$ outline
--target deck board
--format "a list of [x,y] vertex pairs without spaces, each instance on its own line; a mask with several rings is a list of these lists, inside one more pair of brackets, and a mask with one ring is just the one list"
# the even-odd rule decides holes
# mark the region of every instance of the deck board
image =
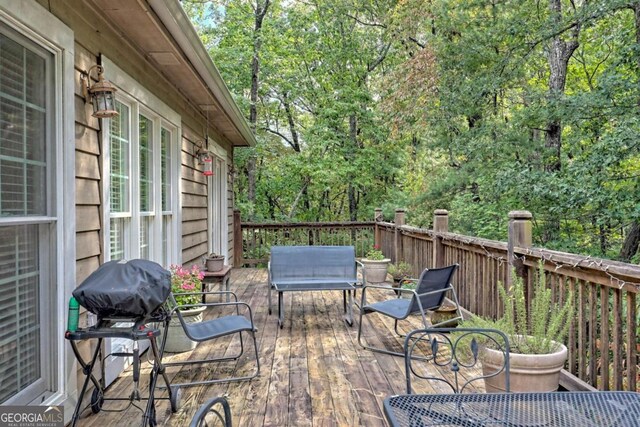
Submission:
[[[285,319],[282,330],[277,325],[277,298],[274,298],[274,314],[268,315],[267,288],[267,274],[265,269],[234,269],[231,278],[231,289],[238,294],[239,299],[251,305],[256,324],[262,374],[254,380],[183,388],[182,408],[175,414],[171,413],[168,400],[160,400],[156,402],[157,423],[162,426],[186,426],[199,406],[212,397],[223,395],[228,398],[232,411],[234,426],[386,426],[381,402],[388,396],[405,392],[404,359],[365,350],[357,343],[358,317],[354,314],[354,325],[350,328],[343,320],[342,293],[336,291],[314,292],[291,292],[285,294]],[[251,338],[245,337],[245,355],[237,360],[204,367],[168,367],[169,379],[177,382],[218,377],[222,375],[247,374],[254,368]],[[364,324],[363,337],[371,345],[401,350],[403,339],[394,335],[392,322],[377,315],[369,315]],[[166,355],[166,360],[185,360],[233,354],[239,350],[238,338],[225,337],[213,342],[200,344],[194,351],[177,355]],[[101,427],[141,424],[141,412],[133,408],[123,412],[101,412],[97,415],[85,413],[79,425]],[[132,391],[131,371],[127,370],[107,391],[106,396],[127,397]],[[423,381],[415,384],[416,393],[448,392],[443,386]],[[144,362],[141,376],[140,389],[144,397],[148,389],[149,364]],[[420,326],[420,317],[411,317],[401,330],[407,331]],[[167,396],[166,391],[156,390],[156,396]],[[118,403],[106,402],[105,408],[112,408]],[[373,292],[372,298],[384,296]],[[222,313],[230,314],[228,307]]]

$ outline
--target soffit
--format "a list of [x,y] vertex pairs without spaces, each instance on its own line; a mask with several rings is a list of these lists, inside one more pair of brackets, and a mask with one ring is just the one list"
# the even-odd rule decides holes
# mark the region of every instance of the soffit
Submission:
[[230,117],[228,112],[223,109],[220,102],[214,95],[149,6],[143,0],[90,0],[98,12],[138,49],[150,63],[154,65],[192,104],[202,112],[203,117],[210,117],[210,125],[235,146],[246,146],[251,144],[242,135]]

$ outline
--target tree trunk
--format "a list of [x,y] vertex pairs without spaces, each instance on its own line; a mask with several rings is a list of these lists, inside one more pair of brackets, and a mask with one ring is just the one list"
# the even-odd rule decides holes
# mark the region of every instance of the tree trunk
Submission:
[[[548,87],[548,99],[551,106],[560,101],[565,91],[568,63],[571,57],[579,45],[578,38],[581,25],[577,24],[573,27],[569,40],[564,40],[562,34],[554,35],[548,48],[548,60],[550,72]],[[547,155],[545,162],[545,171],[551,173],[560,171],[562,167],[561,157],[562,147],[562,136],[563,126],[561,117],[555,114],[550,114],[550,118],[546,125],[545,144]],[[559,235],[560,225],[559,218],[550,218],[545,224],[543,232],[543,238],[545,242],[555,239]],[[552,22],[558,27],[562,24],[562,0],[550,0],[549,4]]]
[[[259,85],[260,59],[259,56],[262,42],[261,35],[261,30],[264,18],[270,5],[270,0],[265,0],[263,5],[257,0],[255,11],[255,21],[253,37],[253,54],[251,70],[251,79],[250,100],[249,123],[251,129],[255,132],[257,125],[257,108]],[[255,153],[252,153],[247,162],[248,194],[248,201],[255,204],[256,184],[256,175],[255,171],[256,167]]]
[[640,222],[634,221],[629,227],[629,228],[619,255],[621,261],[625,262],[629,262],[633,256],[637,253],[640,246]]
[[[619,255],[621,261],[628,262],[630,261],[640,248],[640,221],[634,220],[629,227]],[[630,5],[634,12],[635,20],[636,44],[640,46],[640,0]],[[640,70],[640,56],[637,56],[637,62],[638,70]],[[640,97],[637,101],[640,110]]]
[[357,209],[358,203],[356,195],[356,190],[352,183],[349,183],[348,190],[349,209],[349,213],[350,221],[356,221],[357,219]]
[[[572,55],[579,45],[578,37],[581,26],[577,25],[573,28],[570,40],[564,41],[561,34],[554,36],[549,47],[548,59],[550,71],[548,97],[552,104],[559,101],[565,90],[568,63]],[[545,145],[551,154],[545,165],[545,169],[550,172],[561,170],[562,129],[563,130],[561,118],[557,116],[552,116],[546,127]],[[550,0],[550,8],[553,20],[558,26],[562,20],[562,9],[561,0]]]

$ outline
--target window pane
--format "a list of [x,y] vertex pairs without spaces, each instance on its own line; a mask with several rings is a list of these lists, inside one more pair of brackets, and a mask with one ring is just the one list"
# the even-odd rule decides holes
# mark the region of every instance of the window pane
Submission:
[[110,259],[113,260],[125,259],[125,237],[124,233],[125,227],[125,218],[112,218],[110,221]]
[[40,296],[39,285],[40,269],[38,256],[39,252],[39,237],[37,225],[0,227],[0,404],[39,379],[41,375],[40,356],[41,352],[40,309]]
[[46,107],[47,75],[47,63],[44,58],[1,33],[0,35],[0,130],[0,206],[0,216],[20,216],[47,215],[46,192],[46,182],[47,166],[46,162],[47,130],[46,120],[48,112]]
[[120,213],[129,211],[129,187],[130,183],[129,152],[130,143],[129,136],[129,108],[120,102],[116,102],[116,109],[119,113],[119,115],[111,119],[110,134],[110,208],[112,213]]
[[149,212],[153,210],[153,124],[151,120],[140,114],[139,119],[139,158],[140,162],[139,166],[140,186],[140,212]]
[[163,127],[161,130],[161,165],[162,195],[161,193],[162,201],[162,211],[169,211],[172,209],[171,205],[171,177],[170,173],[171,157],[171,132]]
[[150,254],[149,243],[150,235],[151,217],[147,216],[142,216],[140,219],[140,258],[146,259],[150,259]]
[[166,214],[161,218],[163,218],[162,225],[162,261],[167,268],[171,262],[170,257],[169,244],[170,240],[169,237],[171,232],[172,216]]

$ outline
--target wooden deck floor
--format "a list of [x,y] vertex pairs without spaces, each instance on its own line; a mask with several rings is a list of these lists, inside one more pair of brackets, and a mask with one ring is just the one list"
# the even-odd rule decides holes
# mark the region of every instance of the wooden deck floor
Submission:
[[[277,314],[267,315],[267,274],[265,269],[237,269],[232,272],[231,287],[238,295],[239,299],[247,302],[252,306],[257,327],[261,369],[260,376],[250,381],[183,388],[182,408],[176,414],[171,414],[168,401],[159,399],[156,404],[158,425],[173,426],[186,426],[200,405],[210,398],[221,395],[227,396],[231,406],[234,426],[386,426],[381,402],[389,395],[405,393],[404,363],[402,358],[375,353],[364,349],[357,343],[357,316],[352,328],[343,321],[341,292],[293,292],[285,294],[286,314],[284,329],[277,328]],[[168,368],[169,376],[179,382],[195,378],[205,378],[223,375],[248,373],[254,368],[252,351],[246,351],[240,360],[203,368]],[[132,407],[123,412],[101,412],[96,415],[85,413],[79,426],[107,426],[140,425],[141,412]],[[365,321],[365,337],[370,344],[397,350],[402,349],[402,340],[392,333],[393,324],[376,315],[370,315],[377,328],[371,328],[369,322]],[[201,358],[213,355],[231,354],[237,350],[238,340],[225,338],[199,346],[192,352],[166,358]],[[127,371],[107,391],[106,396],[128,396],[132,391],[131,372]],[[416,392],[450,391],[422,381],[415,386]],[[145,363],[141,384],[142,395],[146,394],[149,365]],[[116,408],[119,402],[106,402],[104,408]],[[414,327],[419,327],[419,318],[408,321]],[[403,330],[411,330],[411,326],[404,324]]]

